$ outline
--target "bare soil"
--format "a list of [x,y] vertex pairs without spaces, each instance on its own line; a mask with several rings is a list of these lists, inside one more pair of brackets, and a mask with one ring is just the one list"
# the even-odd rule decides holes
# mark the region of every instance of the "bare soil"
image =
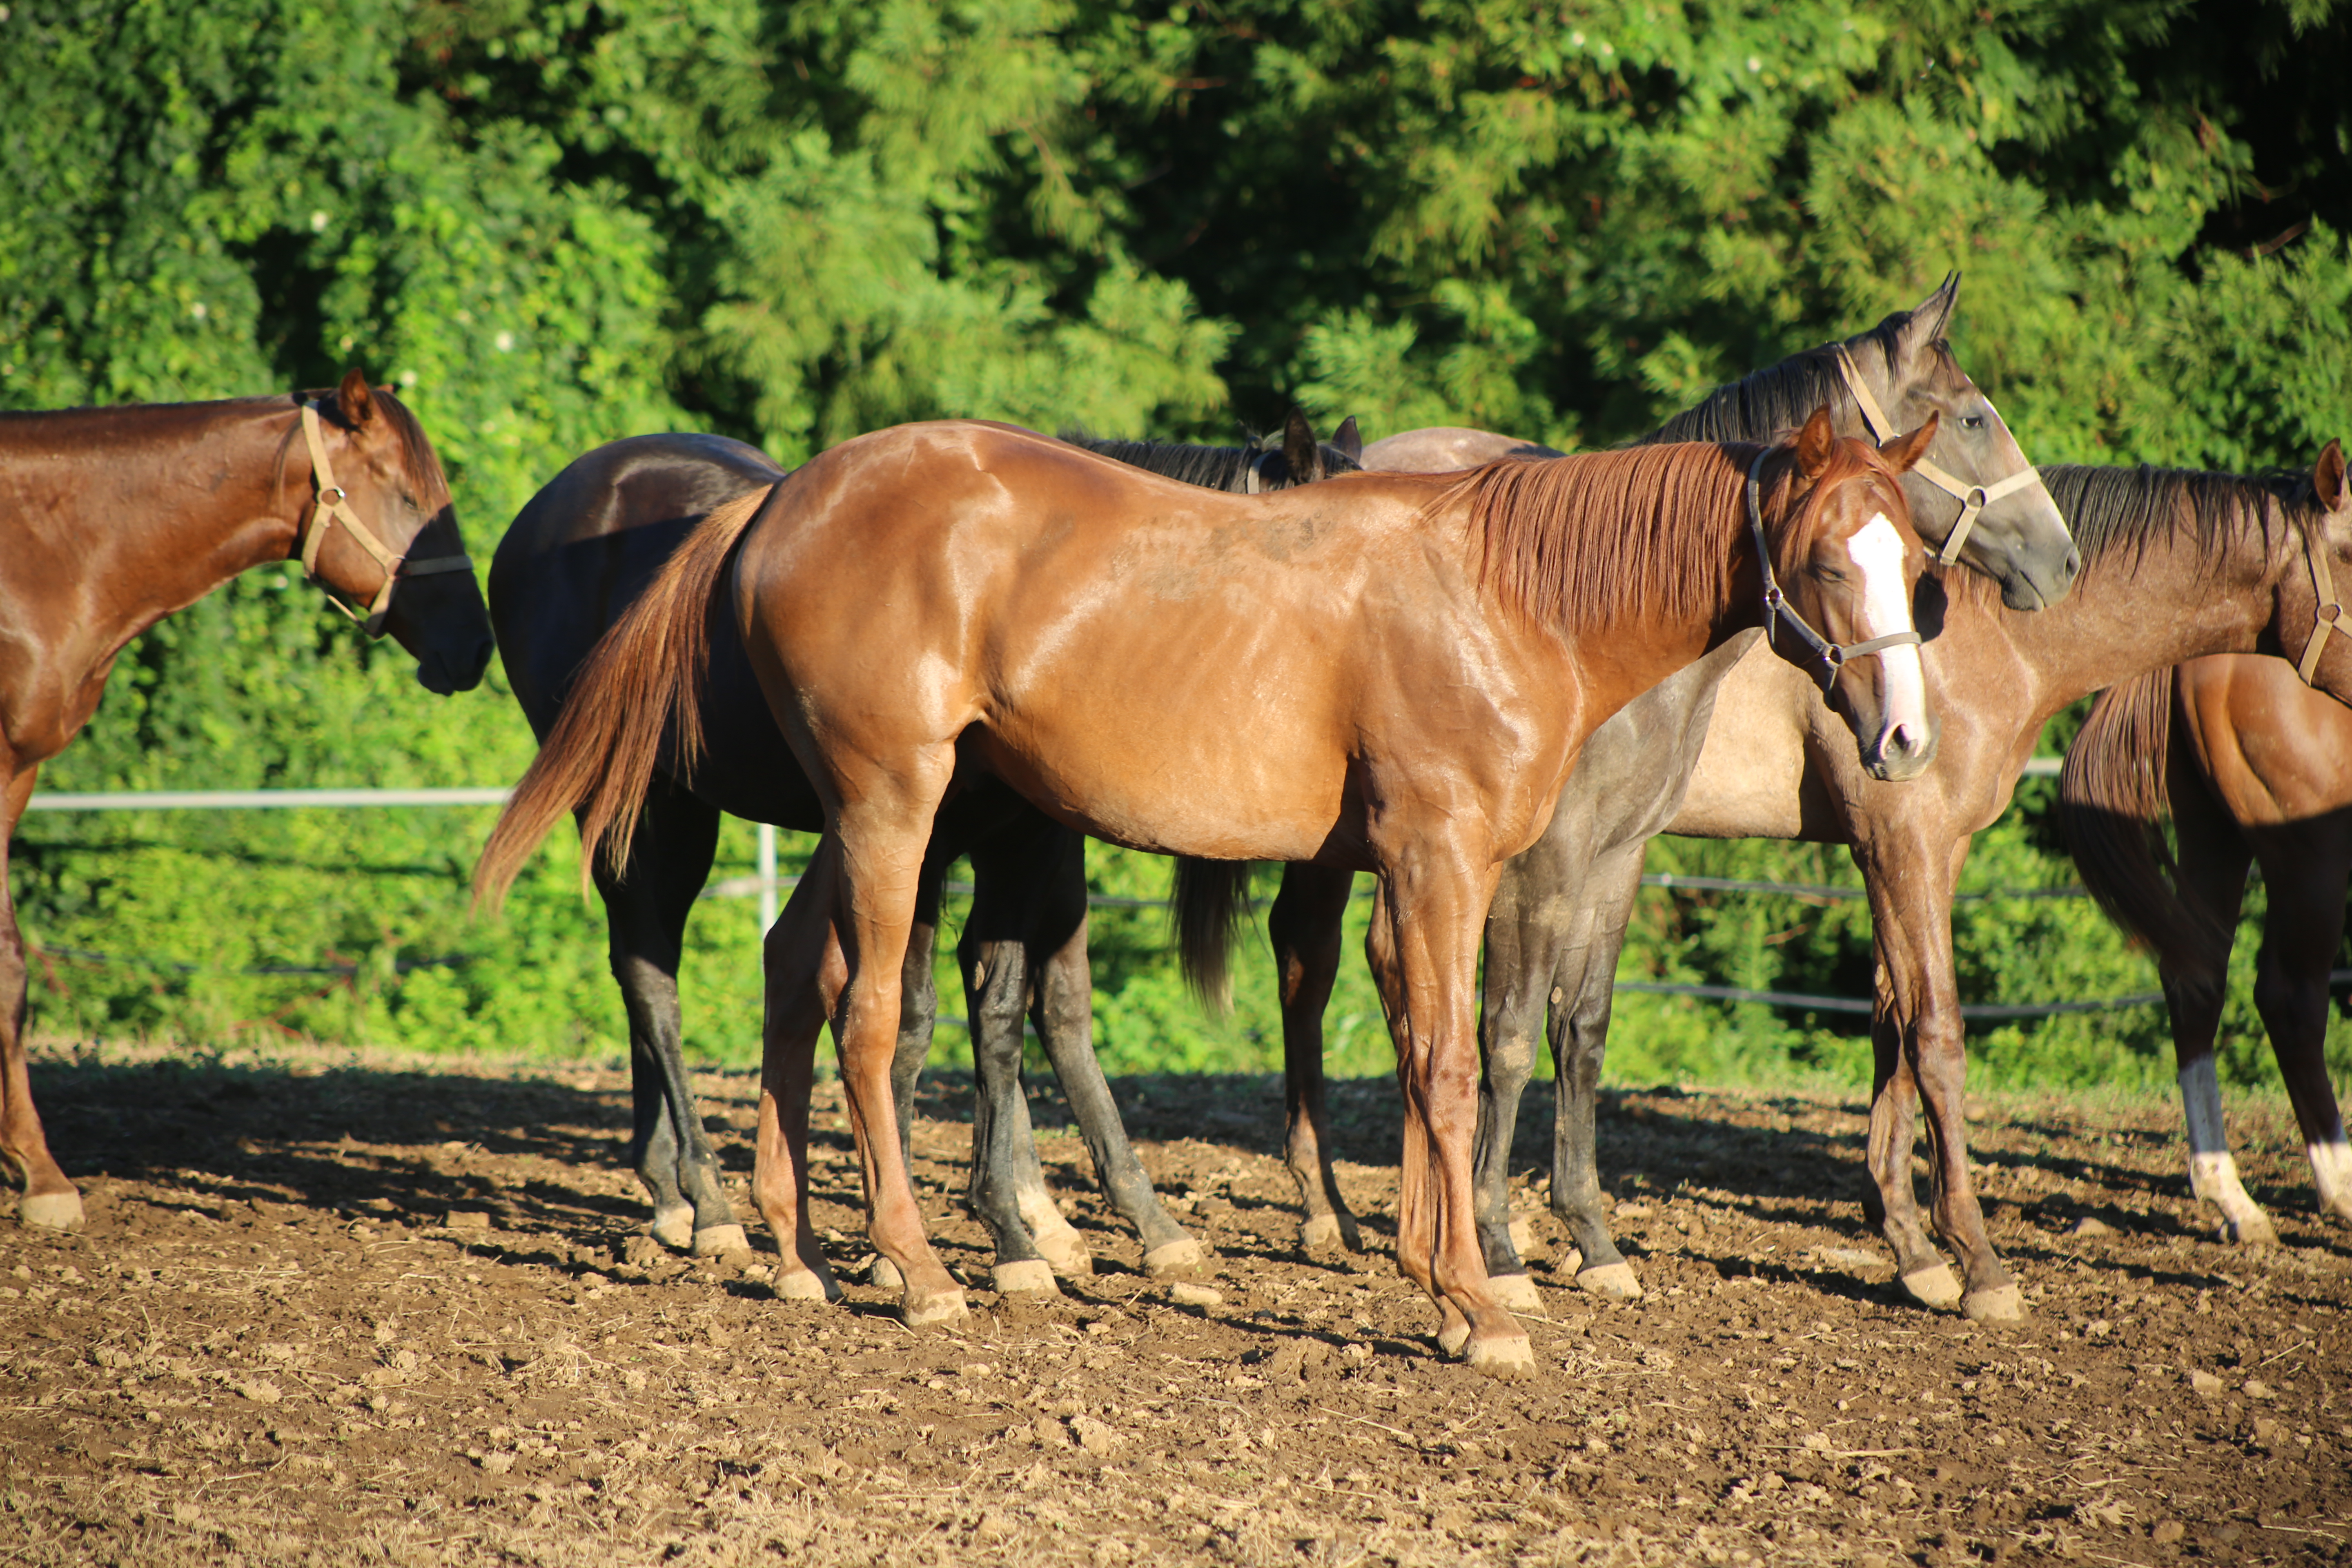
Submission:
[[[1904,1304],[1857,1203],[1863,1107],[1852,1098],[1657,1089],[1610,1096],[1602,1145],[1619,1231],[1651,1294],[1635,1306],[1601,1306],[1538,1265],[1550,1315],[1531,1324],[1543,1371],[1531,1384],[1495,1384],[1436,1356],[1433,1310],[1392,1272],[1394,1091],[1381,1081],[1336,1085],[1347,1194],[1367,1221],[1371,1256],[1305,1256],[1277,1149],[1279,1092],[1263,1079],[1145,1079],[1119,1086],[1148,1163],[1217,1258],[1189,1304],[1139,1274],[1135,1243],[1093,1196],[1082,1149],[1048,1094],[1038,1102],[1047,1167],[1100,1259],[1097,1275],[1045,1301],[975,1292],[962,1329],[909,1333],[867,1285],[831,1310],[774,1300],[766,1268],[687,1263],[645,1239],[635,1184],[617,1165],[628,1107],[624,1073],[307,1053],[239,1062],[119,1050],[36,1062],[54,1146],[83,1181],[91,1223],[73,1237],[0,1225],[0,1557],[29,1563],[1223,1562],[1244,1564],[1654,1563],[2335,1562],[2352,1554],[2351,1238],[2308,1217],[2308,1184],[2284,1107],[2260,1101],[2238,1113],[2249,1184],[2277,1217],[2285,1246],[2254,1253],[2218,1246],[2189,1205],[2175,1109],[2158,1100],[1988,1102],[1975,1135],[1993,1226],[2033,1310],[2023,1324],[1987,1328]],[[927,1086],[916,1142],[925,1205],[950,1267],[985,1282],[984,1236],[961,1211],[969,1104],[953,1081]],[[817,1212],[845,1279],[866,1253],[838,1090],[822,1087]],[[748,1173],[752,1078],[710,1075],[699,1086],[733,1170]],[[1516,1166],[1543,1164],[1549,1128],[1535,1115]]]

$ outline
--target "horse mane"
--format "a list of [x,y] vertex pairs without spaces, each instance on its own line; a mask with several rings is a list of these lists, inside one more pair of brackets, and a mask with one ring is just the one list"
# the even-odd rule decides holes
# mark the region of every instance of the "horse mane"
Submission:
[[2200,470],[2130,467],[2058,465],[2041,471],[2088,566],[2102,558],[2129,552],[2129,567],[2136,568],[2153,544],[2186,540],[2204,564],[2218,564],[2252,521],[2266,546],[2273,542],[2273,526],[2310,526],[2320,517],[2307,475],[2284,471],[2250,476]]
[[[1720,442],[1769,440],[1778,433],[1801,426],[1815,409],[1852,398],[1835,361],[1837,342],[1798,353],[1712,392],[1696,406],[1673,417],[1636,445],[1702,441]],[[1896,328],[1883,322],[1843,343],[1875,340],[1891,366],[1901,348]],[[1927,346],[1945,367],[1957,368],[1947,342],[1938,338]]]
[[[1725,530],[1690,526],[1687,512],[1744,518],[1744,486],[1749,464],[1762,448],[1753,444],[1680,443],[1538,460],[1507,458],[1471,470],[1445,492],[1439,504],[1466,496],[1481,583],[1529,618],[1570,636],[1600,631],[1633,618],[1687,619],[1720,605],[1737,557]],[[1819,507],[1772,508],[1789,484],[1787,468],[1766,488],[1766,530],[1774,545],[1802,544],[1815,524]]]
[[[1219,447],[1095,437],[1079,429],[1064,429],[1055,437],[1065,443],[1154,474],[1202,488],[1230,492],[1236,490],[1251,464],[1268,455],[1282,456],[1281,446]],[[1360,471],[1360,465],[1329,442],[1317,443],[1328,475]]]
[[415,416],[388,389],[373,389],[372,397],[380,416],[387,417],[400,440],[404,467],[420,501],[435,503],[426,507],[428,516],[451,499],[443,466]]

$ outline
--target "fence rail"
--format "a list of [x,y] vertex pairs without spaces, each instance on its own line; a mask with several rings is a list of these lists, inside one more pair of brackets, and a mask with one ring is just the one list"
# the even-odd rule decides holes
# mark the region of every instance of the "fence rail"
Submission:
[[[36,793],[27,803],[27,811],[83,812],[160,810],[331,809],[503,805],[511,792],[500,786],[401,789],[331,788],[164,792]],[[1759,1004],[1798,1010],[1866,1016],[1874,1005],[1865,999],[1698,984],[1619,981],[1617,991]],[[1641,880],[1653,889],[1786,896],[1814,901],[1864,898],[1864,889],[1849,885],[1786,883],[1654,872]],[[797,877],[776,875],[776,829],[758,824],[757,875],[723,879],[705,888],[703,898],[759,898],[762,930],[775,920],[780,889],[795,885]],[[1979,1020],[2018,1020],[2151,1005],[2164,1000],[2158,992],[2100,999],[2016,1005],[1971,1004],[1961,1006],[1962,1017]],[[75,949],[35,949],[38,954],[76,963],[140,967],[182,973],[203,973],[203,966],[175,961],[112,955]],[[1966,900],[2081,898],[2086,894],[2075,887],[1990,890],[1959,895]],[[352,973],[360,965],[270,966],[235,972],[257,977]],[[1088,897],[1093,908],[1163,909],[1165,900],[1099,894]],[[2025,765],[2025,776],[2054,776],[2062,759],[2034,758]],[[399,971],[462,964],[464,958],[400,960]],[[2334,984],[2352,980],[2352,971],[2336,971]],[[969,885],[950,884],[950,891],[970,892]]]

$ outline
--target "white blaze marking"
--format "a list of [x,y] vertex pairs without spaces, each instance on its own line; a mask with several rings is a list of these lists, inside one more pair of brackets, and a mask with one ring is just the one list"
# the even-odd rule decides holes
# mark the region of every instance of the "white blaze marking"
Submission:
[[[1849,540],[1848,552],[1864,579],[1861,641],[1913,629],[1907,592],[1902,573],[1905,552],[1903,539],[1890,519],[1878,513]],[[1913,644],[1881,650],[1884,698],[1880,747],[1899,736],[1913,745],[1924,745],[1927,738],[1927,708],[1920,649]]]

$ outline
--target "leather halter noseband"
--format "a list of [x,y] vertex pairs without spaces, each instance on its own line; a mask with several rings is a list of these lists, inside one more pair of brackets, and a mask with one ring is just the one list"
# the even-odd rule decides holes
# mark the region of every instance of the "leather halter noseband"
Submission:
[[[2031,464],[1989,487],[1968,485],[1923,457],[1915,461],[1910,470],[1962,503],[1959,517],[1936,558],[1946,568],[1955,563],[1979,514],[1998,501],[2030,486],[2042,483],[2036,468]],[[1849,350],[1841,342],[1834,347],[1837,366],[1874,440],[1882,443],[1899,435],[1864,383]]]
[[[317,491],[311,516],[301,540],[300,559],[307,581],[323,589],[330,602],[373,637],[380,637],[396,584],[401,578],[473,570],[470,558],[463,554],[413,561],[390,550],[350,506],[346,491],[336,482],[322,438],[321,423],[315,405],[305,401],[300,412]],[[377,563],[385,574],[381,588],[369,604],[364,616],[352,610],[317,574],[317,562],[327,531],[338,521]]]
[[1847,661],[1900,646],[1921,645],[1924,638],[1913,628],[1848,645],[1836,645],[1820,635],[1788,601],[1778,584],[1764,531],[1760,501],[1760,469],[1765,460],[1780,447],[1766,447],[1752,460],[1747,474],[1746,499],[1748,519],[1762,575],[1765,629],[1769,646],[1773,646],[1778,625],[1785,622],[1794,636],[1827,668],[1817,677],[1825,687]]

